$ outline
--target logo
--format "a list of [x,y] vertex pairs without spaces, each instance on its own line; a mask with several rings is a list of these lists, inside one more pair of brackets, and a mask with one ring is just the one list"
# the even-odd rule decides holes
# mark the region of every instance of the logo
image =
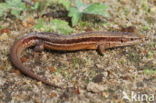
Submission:
[[125,100],[129,101],[130,102],[141,102],[146,101],[147,102],[151,102],[155,100],[155,95],[153,94],[143,94],[139,92],[137,92],[137,93],[133,91],[130,93],[129,94],[124,91],[123,92],[122,91],[123,95],[122,99]]

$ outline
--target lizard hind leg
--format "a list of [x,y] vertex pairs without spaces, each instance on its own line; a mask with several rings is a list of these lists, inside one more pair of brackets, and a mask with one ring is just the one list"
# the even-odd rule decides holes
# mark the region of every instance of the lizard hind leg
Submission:
[[104,53],[107,48],[109,48],[109,45],[107,44],[101,44],[99,45],[98,46],[97,51],[102,57]]
[[38,42],[34,48],[34,51],[39,52],[43,51],[44,49],[44,44],[40,41],[38,41]]

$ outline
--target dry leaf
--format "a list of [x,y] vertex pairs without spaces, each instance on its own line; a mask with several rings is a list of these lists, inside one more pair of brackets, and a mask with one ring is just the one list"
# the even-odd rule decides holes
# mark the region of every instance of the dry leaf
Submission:
[[28,18],[23,21],[22,20],[22,24],[23,26],[28,28],[33,26],[35,23],[35,22],[34,18],[30,17]]
[[48,69],[52,72],[56,72],[56,68],[52,67],[48,67]]
[[10,29],[8,28],[2,28],[4,29],[0,29],[0,34],[6,33],[7,34],[11,33]]
[[20,59],[23,64],[25,62],[29,59],[25,57],[21,57]]
[[21,72],[20,71],[16,69],[13,69],[9,72],[14,73],[18,75],[21,75]]
[[51,94],[48,96],[52,98],[57,96],[57,94],[55,92],[51,92],[53,93],[49,93]]

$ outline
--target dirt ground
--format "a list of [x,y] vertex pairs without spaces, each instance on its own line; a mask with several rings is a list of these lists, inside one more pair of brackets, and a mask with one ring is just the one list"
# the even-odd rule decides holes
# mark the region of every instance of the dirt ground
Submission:
[[[102,57],[95,51],[82,51],[66,53],[58,53],[53,51],[47,50],[43,51],[39,53],[34,51],[30,49],[25,52],[23,57],[21,58],[26,66],[31,67],[34,72],[41,76],[45,76],[49,81],[61,86],[69,88],[61,90],[51,87],[44,84],[20,73],[13,65],[12,67],[9,57],[9,51],[14,42],[18,37],[35,30],[31,28],[26,28],[17,21],[9,20],[4,21],[0,21],[0,25],[5,25],[11,30],[0,35],[0,103],[143,103],[156,103],[156,0],[99,0],[95,2],[102,2],[109,6],[109,12],[111,15],[108,21],[104,18],[104,20],[100,22],[93,22],[91,26],[90,24],[83,26],[79,25],[75,27],[75,32],[73,33],[83,32],[87,30],[100,31],[124,31],[128,27],[135,28],[135,30],[139,35],[148,37],[150,39],[140,44],[133,46],[128,47],[111,49],[106,51]],[[96,0],[91,0],[93,4]]]

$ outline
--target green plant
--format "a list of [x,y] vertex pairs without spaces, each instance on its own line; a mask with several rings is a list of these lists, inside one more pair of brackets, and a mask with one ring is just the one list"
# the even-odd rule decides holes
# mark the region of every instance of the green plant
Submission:
[[56,19],[49,21],[51,22],[46,22],[42,19],[38,19],[37,24],[33,27],[36,29],[41,31],[45,31],[50,32],[51,31],[63,34],[68,34],[72,32],[73,30],[68,24],[67,22],[62,20]]
[[63,5],[67,10],[70,8],[71,2],[68,0],[56,0],[57,3],[58,1],[58,3]]
[[6,2],[2,3],[0,3],[0,16],[2,16],[6,15],[7,12],[10,12],[11,14],[16,16],[17,18],[21,12],[22,11],[26,10],[26,7],[24,3],[20,0],[6,0]]
[[73,26],[77,24],[81,19],[84,14],[88,14],[99,15],[107,17],[109,16],[107,11],[106,11],[108,7],[108,6],[102,3],[98,3],[88,4],[83,3],[81,0],[75,0],[74,5],[75,3],[75,7],[71,6],[71,2],[68,0],[58,0],[58,3],[60,3],[64,5],[68,11],[69,11],[68,16],[72,18],[72,24]]
[[144,72],[146,74],[153,75],[151,74],[156,74],[156,70],[145,69]]
[[[5,2],[1,3],[0,4],[0,17],[7,15],[8,12],[10,12],[10,13],[18,18],[19,18],[20,15],[22,11],[27,11],[25,10],[30,9],[26,7],[25,3],[20,0],[6,0]],[[37,9],[39,4],[37,3],[35,3],[34,6],[31,7],[31,9],[34,9],[32,10]]]

